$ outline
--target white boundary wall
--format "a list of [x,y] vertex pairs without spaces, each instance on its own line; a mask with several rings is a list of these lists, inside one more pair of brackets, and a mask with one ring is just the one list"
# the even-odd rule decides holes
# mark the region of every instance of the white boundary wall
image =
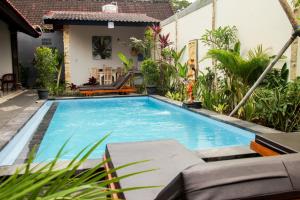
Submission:
[[[287,18],[278,1],[279,0],[217,0],[217,4],[216,27],[229,25],[231,26],[235,25],[238,30],[238,36],[241,42],[241,51],[244,55],[249,49],[254,48],[261,43],[264,48],[270,48],[269,52],[274,56],[281,49],[292,33],[292,28]],[[181,49],[185,45],[187,45],[190,40],[198,39],[204,34],[206,29],[211,29],[212,15],[212,7],[211,0],[198,0],[190,6],[177,14],[177,35],[176,32],[176,16],[173,16],[161,22],[163,33],[170,33],[171,42],[174,42],[175,47],[177,43],[177,49]],[[204,57],[208,49],[199,40],[198,53],[199,61]],[[208,60],[200,63],[200,71],[210,66],[211,62]],[[289,48],[286,53],[288,66],[290,63],[290,56],[291,52]],[[182,61],[187,61],[188,57],[188,53],[186,50]],[[298,76],[300,75],[300,71],[298,66]]]

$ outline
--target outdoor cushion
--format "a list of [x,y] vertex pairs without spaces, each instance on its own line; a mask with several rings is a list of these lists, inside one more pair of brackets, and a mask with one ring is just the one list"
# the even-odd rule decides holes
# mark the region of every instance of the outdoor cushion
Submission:
[[[292,197],[299,195],[299,191],[300,154],[295,155],[289,155],[265,158],[254,158],[215,162],[202,165],[195,165],[188,168],[183,171],[157,196],[156,200],[179,200],[183,199],[190,200],[223,199],[289,199]],[[177,191],[175,194],[174,192],[177,187]]]
[[108,144],[106,148],[106,156],[111,158],[110,167],[115,168],[128,163],[144,160],[149,160],[148,162],[137,164],[117,171],[116,176],[120,177],[120,176],[139,171],[153,169],[157,169],[157,170],[141,174],[124,179],[119,182],[121,188],[135,187],[140,186],[161,186],[163,187],[125,192],[123,198],[130,200],[140,199],[147,200],[153,200],[157,195],[176,175],[189,166],[199,163],[204,163],[204,161],[196,156],[193,152],[188,150],[181,144],[174,140],[161,140],[159,141],[153,141],[141,142]]

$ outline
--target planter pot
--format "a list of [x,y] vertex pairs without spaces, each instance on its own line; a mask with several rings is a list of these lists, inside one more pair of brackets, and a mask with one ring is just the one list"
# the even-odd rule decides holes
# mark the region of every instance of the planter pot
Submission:
[[182,106],[185,108],[201,108],[202,106],[202,102],[193,102],[191,103],[183,102]]
[[39,99],[48,99],[48,97],[49,91],[46,89],[38,89],[37,93],[38,91],[38,95]]
[[148,95],[157,94],[157,86],[146,86],[146,90]]

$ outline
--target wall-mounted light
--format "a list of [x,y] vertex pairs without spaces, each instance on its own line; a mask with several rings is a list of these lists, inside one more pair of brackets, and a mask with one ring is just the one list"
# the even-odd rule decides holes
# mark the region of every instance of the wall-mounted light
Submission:
[[114,27],[114,22],[108,22],[108,29],[113,29]]

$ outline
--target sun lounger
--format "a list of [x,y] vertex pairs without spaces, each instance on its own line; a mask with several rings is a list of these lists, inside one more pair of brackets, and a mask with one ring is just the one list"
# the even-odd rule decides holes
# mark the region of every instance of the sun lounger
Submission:
[[134,176],[120,181],[116,188],[122,188],[139,186],[162,185],[165,187],[152,189],[148,189],[126,192],[119,197],[129,200],[141,199],[146,200],[186,200],[227,199],[300,199],[300,154],[292,154],[264,158],[266,157],[241,159],[206,163],[192,152],[186,149],[180,144],[175,141],[168,141],[139,142],[133,143],[107,144],[106,156],[112,158],[107,168],[113,168],[130,162],[148,159],[152,159],[150,162],[132,166],[119,171],[113,176],[121,176],[133,172],[155,168],[159,168],[159,170]]
[[100,93],[129,93],[136,92],[136,89],[132,87],[124,85],[128,82],[132,75],[132,73],[128,73],[124,76],[121,76],[117,81],[110,85],[98,86],[83,86],[79,87],[80,94],[89,95]]
[[208,163],[200,165],[195,165],[188,168],[181,172],[156,198],[156,200],[175,200],[184,199],[188,200],[223,199],[295,199],[300,197],[300,154],[292,154],[288,155],[264,158],[258,158],[242,159]]
[[[117,187],[123,188],[139,186],[157,186],[161,185],[166,186],[176,175],[189,166],[199,163],[204,163],[203,159],[200,159],[192,152],[186,149],[185,147],[174,140],[164,140],[162,141],[138,142],[130,143],[108,144],[106,150],[106,157],[111,158],[111,162],[109,162],[109,168],[115,168],[119,166],[133,162],[150,159],[150,161],[125,168],[119,171],[113,176],[121,176],[130,173],[144,170],[157,169],[157,170],[138,175],[121,180]],[[156,188],[139,190],[126,192],[119,197],[122,199],[135,200],[153,200],[164,187]]]

